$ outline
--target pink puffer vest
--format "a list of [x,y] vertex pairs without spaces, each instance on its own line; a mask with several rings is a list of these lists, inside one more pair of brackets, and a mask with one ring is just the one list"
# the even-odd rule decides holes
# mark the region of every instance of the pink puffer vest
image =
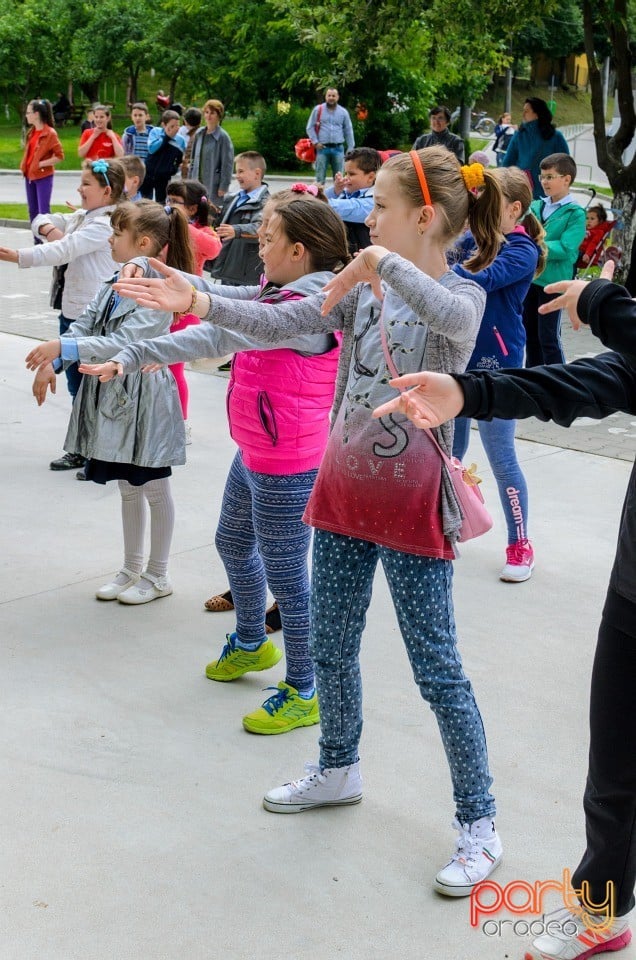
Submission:
[[[333,400],[340,345],[321,355],[305,356],[287,348],[263,351],[255,350],[240,352],[234,356],[227,396],[227,410],[231,436],[240,448],[245,466],[255,472],[279,475],[305,472],[319,467],[329,434],[329,414]],[[303,297],[289,293],[281,299],[299,299]]]

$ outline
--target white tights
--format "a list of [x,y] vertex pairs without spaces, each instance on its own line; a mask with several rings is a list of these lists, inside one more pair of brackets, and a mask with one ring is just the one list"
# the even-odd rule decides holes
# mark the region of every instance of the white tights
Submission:
[[134,486],[124,480],[118,481],[122,502],[122,513],[124,544],[124,566],[132,572],[141,573],[143,568],[146,515],[146,499],[150,509],[150,553],[146,571],[157,577],[166,576],[170,549],[174,525],[174,505],[170,487],[169,477],[150,481],[140,486]]

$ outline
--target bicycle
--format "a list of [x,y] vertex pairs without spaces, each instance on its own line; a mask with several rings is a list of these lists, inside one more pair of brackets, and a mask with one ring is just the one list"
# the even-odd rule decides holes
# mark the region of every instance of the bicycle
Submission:
[[[487,115],[486,111],[478,111],[480,112],[471,111],[471,119],[470,130],[476,132],[483,136],[488,137],[494,133],[495,125],[495,121]],[[459,121],[460,115],[460,108],[458,105],[451,115],[451,124]]]

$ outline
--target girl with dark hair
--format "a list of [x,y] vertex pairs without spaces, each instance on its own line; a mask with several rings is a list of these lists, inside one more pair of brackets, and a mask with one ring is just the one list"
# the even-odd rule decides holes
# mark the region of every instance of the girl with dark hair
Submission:
[[[165,369],[152,378],[136,374],[102,385],[93,377],[83,377],[70,422],[64,448],[87,459],[86,479],[102,484],[117,479],[121,496],[124,549],[124,565],[112,581],[97,589],[96,599],[138,605],[172,594],[172,586],[166,574],[174,522],[174,509],[169,480],[172,465],[185,463],[185,440],[177,389],[172,375]],[[37,371],[32,391],[41,406],[50,387],[54,391],[56,369],[73,362],[106,358],[131,341],[168,332],[173,313],[144,309],[113,291],[117,273],[105,284],[63,338],[38,345],[27,357],[27,367]],[[157,255],[165,250],[166,263],[190,271],[193,263],[186,217],[176,209],[168,213],[157,203],[142,200],[137,203],[124,202],[113,212],[110,245],[114,263],[124,263],[138,256]],[[145,571],[143,565],[147,500],[150,511],[151,534],[150,556]]]
[[540,98],[532,97],[525,100],[522,113],[523,121],[511,140],[501,165],[505,167],[515,166],[523,169],[529,180],[534,199],[541,199],[543,193],[539,177],[541,160],[553,153],[570,153],[567,141],[553,123],[553,117],[546,102]]
[[[268,586],[280,607],[286,658],[286,675],[262,705],[243,718],[243,726],[253,734],[278,734],[318,723],[319,715],[309,643],[309,600],[308,551],[312,532],[302,519],[327,441],[339,352],[339,335],[329,331],[288,337],[280,348],[264,349],[261,341],[205,322],[173,335],[132,345],[93,371],[108,380],[124,368],[133,369],[157,361],[161,363],[234,353],[227,396],[227,410],[231,434],[239,448],[228,474],[215,541],[227,575],[236,613],[236,628],[205,672],[214,681],[232,681],[249,672],[266,670],[276,665],[284,654],[266,637],[264,627]],[[266,315],[279,303],[298,301],[318,292],[349,260],[345,228],[337,213],[307,193],[290,194],[267,201],[259,231],[259,245],[265,273],[259,286],[230,287],[193,277],[183,281],[194,304],[203,289],[213,301],[234,304],[241,313],[252,299],[262,304]]]
[[[64,152],[55,129],[51,105],[48,100],[31,100],[26,108],[26,120],[29,126],[26,138],[25,149],[20,168],[25,178],[25,182],[29,219],[32,223],[37,214],[49,214],[55,165],[64,158]],[[36,237],[36,243],[41,242]]]
[[93,107],[94,127],[87,129],[82,132],[78,149],[79,158],[90,160],[117,158],[123,157],[125,152],[120,137],[112,130],[111,113],[110,107],[98,104]]

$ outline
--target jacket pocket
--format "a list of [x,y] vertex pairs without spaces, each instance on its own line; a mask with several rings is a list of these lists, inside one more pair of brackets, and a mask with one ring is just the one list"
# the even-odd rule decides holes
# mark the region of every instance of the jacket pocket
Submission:
[[115,378],[107,384],[100,384],[99,410],[102,416],[109,420],[121,420],[127,422],[133,417],[135,406],[135,400],[129,393],[127,388],[130,384],[128,376],[122,380],[119,378]]
[[257,401],[259,418],[263,428],[272,441],[272,445],[276,446],[278,439],[278,433],[274,409],[267,393],[263,391],[259,392]]

